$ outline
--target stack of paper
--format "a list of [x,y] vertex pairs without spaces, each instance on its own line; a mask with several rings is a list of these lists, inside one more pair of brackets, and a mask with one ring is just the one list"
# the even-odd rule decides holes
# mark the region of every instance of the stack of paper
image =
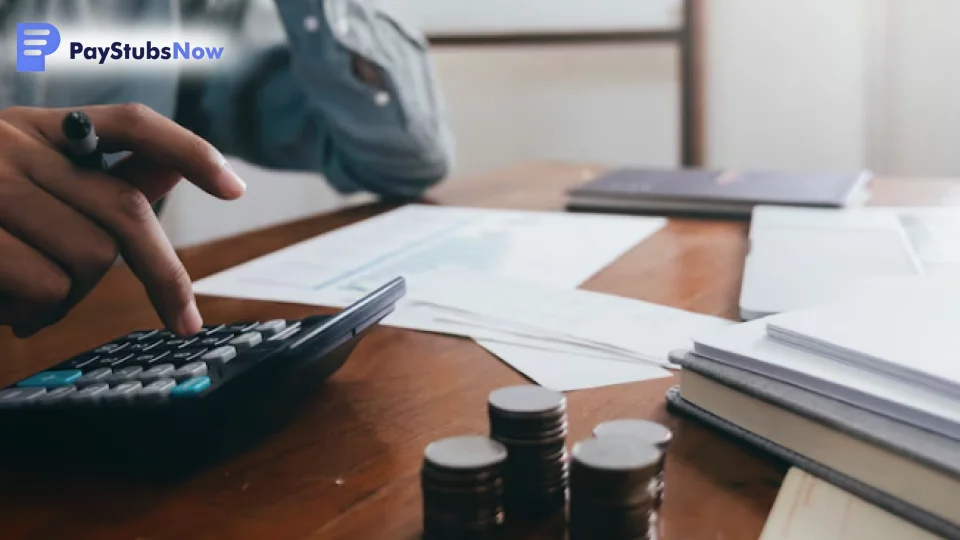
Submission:
[[727,323],[723,320],[632,300],[574,290],[578,285],[666,224],[663,218],[496,210],[411,205],[320,236],[238,266],[195,283],[195,291],[200,294],[344,307],[397,275],[408,279],[408,296],[383,324],[428,331],[468,336],[535,381],[558,390],[569,390],[669,376],[665,367],[669,349],[686,346],[692,331]]

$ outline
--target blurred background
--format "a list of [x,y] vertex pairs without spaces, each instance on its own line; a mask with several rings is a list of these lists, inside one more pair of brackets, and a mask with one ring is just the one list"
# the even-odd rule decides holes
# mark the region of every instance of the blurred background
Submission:
[[[554,160],[615,165],[736,167],[813,170],[872,170],[880,176],[960,176],[960,58],[960,3],[955,0],[491,0],[380,0],[381,4],[425,33],[434,43],[432,51],[457,139],[457,160],[450,178],[474,175],[524,161]],[[250,189],[241,202],[218,203],[185,183],[176,189],[162,221],[173,243],[181,247],[355,203],[364,197],[341,197],[313,175],[277,173],[234,162]],[[246,26],[251,40],[271,41],[284,39],[271,0],[255,0]]]

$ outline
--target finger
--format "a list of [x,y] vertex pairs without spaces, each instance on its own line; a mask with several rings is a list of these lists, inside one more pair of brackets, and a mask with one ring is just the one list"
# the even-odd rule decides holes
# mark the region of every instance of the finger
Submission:
[[[129,150],[147,156],[176,170],[189,181],[212,195],[225,199],[239,198],[245,190],[245,184],[232,170],[223,155],[202,138],[142,104],[87,106],[81,109],[91,118],[105,152],[109,153]],[[59,126],[69,109],[37,109],[27,109],[24,115],[49,141],[59,148],[64,147],[66,142]]]
[[111,176],[117,177],[140,190],[150,202],[154,203],[168,194],[183,178],[178,172],[148,157],[138,154],[131,154],[114,165],[110,170]]
[[56,305],[69,295],[71,283],[70,279],[57,264],[43,256],[35,250],[5,230],[0,229],[0,288],[0,296],[39,305],[48,308]]
[[191,335],[199,331],[202,323],[194,298],[190,278],[166,237],[145,195],[139,189],[101,172],[77,169],[60,154],[35,142],[33,147],[26,141],[21,141],[19,156],[14,158],[32,180],[61,201],[65,201],[105,229],[119,245],[120,253],[143,284],[158,314],[169,329],[181,335]]
[[116,259],[118,248],[112,237],[84,215],[45,191],[25,178],[6,176],[0,183],[0,227],[52,260],[68,273],[71,278],[71,290],[66,299],[54,309],[43,312],[32,309],[31,314],[20,317],[23,328],[36,330],[53,324],[58,321],[98,283]]

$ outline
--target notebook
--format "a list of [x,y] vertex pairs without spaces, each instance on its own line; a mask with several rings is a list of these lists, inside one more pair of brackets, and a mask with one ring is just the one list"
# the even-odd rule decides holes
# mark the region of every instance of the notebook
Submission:
[[816,539],[831,540],[868,538],[872,540],[934,540],[938,537],[832,484],[794,467],[789,470],[781,487],[761,534],[760,540],[803,540]]
[[839,208],[858,203],[865,199],[865,187],[871,177],[870,172],[800,172],[679,169],[674,170],[619,168],[569,191],[568,209],[577,210],[624,212],[636,211],[655,212],[705,213],[748,217],[753,207],[760,204]]
[[767,319],[761,319],[694,336],[693,353],[711,360],[735,367],[867,410],[955,439],[960,439],[960,394],[950,395],[930,391],[907,380],[832,359],[779,342],[769,337],[766,330]]
[[860,295],[855,299],[777,315],[767,319],[767,334],[776,340],[819,355],[910,382],[924,388],[950,396],[960,395],[960,363],[956,360],[960,347],[960,277],[954,285],[939,279],[914,281],[914,287],[896,291],[880,291],[875,295]]
[[960,537],[960,443],[843,403],[741,370],[687,354],[684,358],[675,360],[684,367],[679,388],[668,396],[671,405],[736,435],[893,513],[938,533]]

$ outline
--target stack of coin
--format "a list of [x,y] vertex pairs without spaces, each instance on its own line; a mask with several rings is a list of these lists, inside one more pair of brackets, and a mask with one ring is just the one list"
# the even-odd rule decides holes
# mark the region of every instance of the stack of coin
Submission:
[[620,419],[602,423],[596,426],[593,431],[594,436],[598,438],[621,436],[635,437],[658,448],[663,456],[660,465],[661,471],[658,477],[657,500],[658,506],[662,504],[664,491],[664,480],[663,475],[666,453],[672,440],[672,432],[663,425],[653,422],[637,419]]
[[568,458],[565,445],[567,432],[566,400],[562,393],[531,385],[501,388],[489,394],[488,409],[492,438],[504,444],[509,452],[504,474],[506,511],[508,516],[539,517],[550,515],[563,510],[566,504],[566,491],[568,483]]
[[503,445],[485,436],[460,436],[443,439],[432,443],[426,447],[421,472],[421,484],[423,496],[424,537],[430,539],[480,539],[497,538],[503,530],[505,516],[503,504],[503,468],[507,458],[507,450]]
[[656,525],[656,479],[660,469],[661,452],[652,445],[630,437],[587,438],[573,446],[570,476],[569,540],[634,540],[655,538]]

